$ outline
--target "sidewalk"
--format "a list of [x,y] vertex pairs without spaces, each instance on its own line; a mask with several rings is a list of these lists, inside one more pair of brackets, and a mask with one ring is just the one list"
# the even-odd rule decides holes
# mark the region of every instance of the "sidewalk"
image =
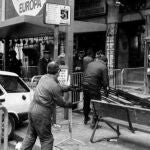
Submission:
[[[72,112],[73,116],[72,131],[72,138],[69,133],[68,122],[67,120],[64,120],[64,109],[60,108],[58,109],[57,110],[57,123],[62,127],[58,128],[54,127],[52,128],[52,132],[54,136],[54,146],[58,146],[59,147],[54,147],[54,150],[100,150],[98,149],[105,150],[110,150],[108,149],[115,150],[146,150],[150,149],[150,143],[149,145],[150,138],[150,134],[142,133],[137,131],[135,134],[132,133],[126,129],[122,128],[121,131],[121,135],[119,140],[110,142],[104,141],[95,143],[91,143],[90,140],[91,135],[93,130],[90,127],[90,122],[86,125],[83,124],[83,114],[78,112]],[[102,137],[106,137],[115,136],[117,135],[108,127],[106,125],[102,124],[102,128],[98,129],[97,130],[95,136],[96,140]],[[23,138],[24,138],[26,133],[27,127],[26,129],[27,124],[27,122],[25,126],[26,127],[20,128],[15,133]],[[37,140],[34,149],[35,150],[40,150],[40,143],[38,139]],[[64,142],[58,145],[58,143],[62,142],[63,140]]]

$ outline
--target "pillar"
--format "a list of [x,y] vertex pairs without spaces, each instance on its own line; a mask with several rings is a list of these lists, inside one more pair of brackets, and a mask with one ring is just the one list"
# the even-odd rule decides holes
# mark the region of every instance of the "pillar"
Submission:
[[[73,39],[74,35],[73,31],[74,17],[74,0],[70,0],[68,1],[70,8],[71,12],[70,17],[71,21],[70,19],[70,25],[65,27],[66,31],[66,40],[65,44],[66,54],[66,63],[69,69],[68,73],[71,75],[73,71],[73,44],[74,40]],[[67,119],[68,119],[68,109],[65,109],[64,114],[64,118]],[[70,95],[70,101],[72,100]]]
[[150,54],[150,17],[149,15],[145,17],[146,21],[146,26],[145,31],[146,29],[145,33],[144,48],[144,94],[149,94],[150,92],[150,56],[149,58]]
[[119,17],[119,6],[115,5],[115,0],[107,0],[108,8],[107,24],[106,37],[106,47],[105,49],[108,60],[109,76],[113,75],[113,69],[114,69],[116,65],[115,62],[116,62],[115,60],[116,44],[116,39],[118,27]]

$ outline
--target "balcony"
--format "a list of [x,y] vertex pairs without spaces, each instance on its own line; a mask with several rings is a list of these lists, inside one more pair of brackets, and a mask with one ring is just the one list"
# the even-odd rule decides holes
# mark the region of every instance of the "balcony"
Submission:
[[148,9],[148,6],[150,8],[148,5],[149,5],[147,1],[148,0],[133,0],[135,1],[129,0],[119,0],[121,3],[122,4],[120,8],[120,13],[127,13],[131,12],[129,13],[135,12],[141,10]]
[[75,19],[79,19],[86,18],[95,17],[100,15],[104,15],[106,12],[106,6],[105,1],[93,0],[77,0],[79,1],[75,1]]

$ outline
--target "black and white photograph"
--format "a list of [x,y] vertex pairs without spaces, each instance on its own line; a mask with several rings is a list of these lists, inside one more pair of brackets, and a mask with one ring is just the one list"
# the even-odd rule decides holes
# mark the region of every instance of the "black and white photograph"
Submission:
[[0,150],[111,150],[150,150],[150,44],[150,0],[0,0]]

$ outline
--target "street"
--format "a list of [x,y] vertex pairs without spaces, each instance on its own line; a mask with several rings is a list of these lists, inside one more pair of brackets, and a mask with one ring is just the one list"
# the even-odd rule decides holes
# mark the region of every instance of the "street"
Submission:
[[[53,127],[52,130],[54,137],[54,146],[55,144],[54,150],[60,150],[58,149],[65,150],[100,150],[98,149],[105,150],[109,150],[107,149],[116,150],[147,150],[150,148],[144,146],[144,143],[138,143],[140,144],[135,143],[134,139],[138,138],[142,141],[143,137],[146,142],[150,139],[150,135],[144,133],[140,133],[136,132],[135,135],[126,129],[123,128],[120,130],[122,134],[123,133],[118,140],[113,140],[109,142],[105,141],[95,143],[91,143],[90,140],[91,135],[93,130],[90,127],[90,122],[86,125],[83,124],[83,116],[81,111],[81,113],[77,112],[73,112],[73,114],[72,121],[73,119],[72,128],[72,134],[69,134],[68,125],[68,121],[64,120],[63,117],[63,109],[58,107],[57,112],[57,123],[62,127]],[[97,129],[95,136],[95,139],[98,139],[102,137],[111,137],[116,136],[115,134],[110,128],[103,124],[101,124],[102,128]],[[20,127],[16,130],[15,134],[22,137],[22,138],[26,136],[25,135],[27,128],[27,122],[26,122],[22,124],[22,127]],[[34,150],[38,150],[40,146],[39,140],[37,139],[34,149]],[[130,137],[130,140],[128,140],[128,137]]]

